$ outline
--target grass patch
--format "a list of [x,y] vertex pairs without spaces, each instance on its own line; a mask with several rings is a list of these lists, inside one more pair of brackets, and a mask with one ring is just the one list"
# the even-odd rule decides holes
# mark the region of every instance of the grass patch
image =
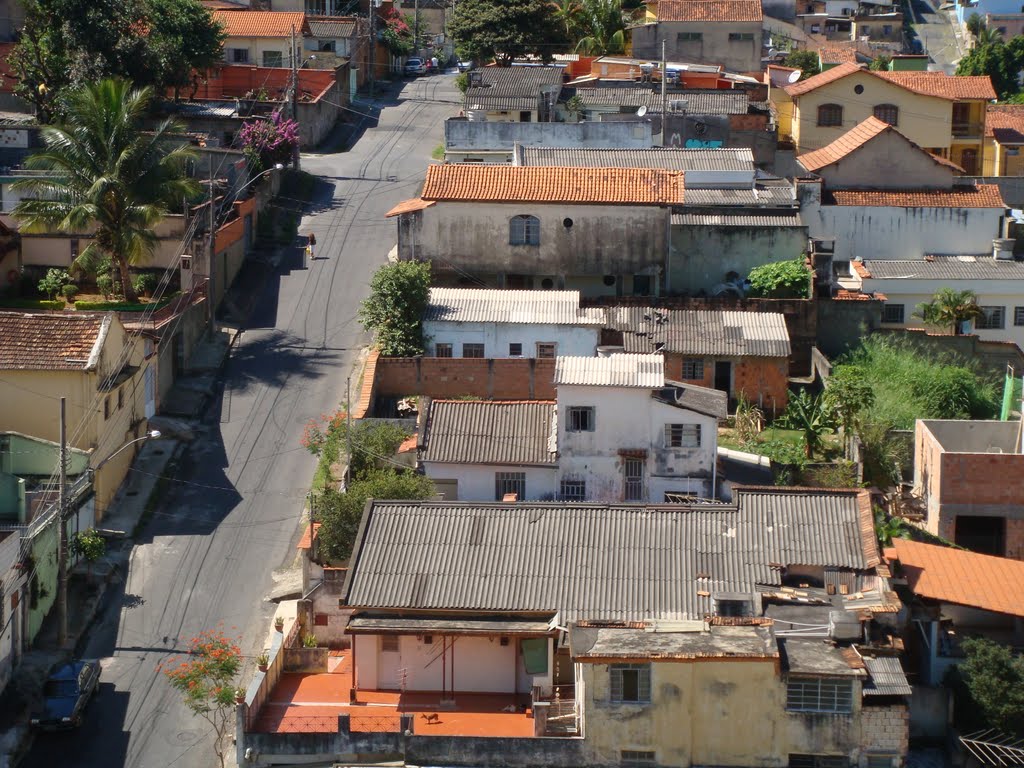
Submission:
[[439,144],[432,150],[431,154],[431,158],[435,160],[443,161],[445,156],[445,148],[443,144]]
[[[750,442],[744,442],[740,440],[735,429],[728,427],[720,428],[718,432],[718,445],[727,449],[768,456],[774,461],[782,463],[792,463],[792,458],[804,455],[804,440],[802,431],[769,426]],[[834,433],[822,436],[823,454],[814,456],[816,461],[828,461],[842,456],[843,450],[840,436]]]

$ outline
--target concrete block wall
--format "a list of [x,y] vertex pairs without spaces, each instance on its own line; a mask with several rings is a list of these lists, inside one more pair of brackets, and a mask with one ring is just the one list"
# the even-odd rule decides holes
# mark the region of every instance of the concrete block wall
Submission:
[[879,706],[864,706],[861,711],[861,753],[877,752],[894,753],[905,757],[909,744],[909,708],[905,703]]

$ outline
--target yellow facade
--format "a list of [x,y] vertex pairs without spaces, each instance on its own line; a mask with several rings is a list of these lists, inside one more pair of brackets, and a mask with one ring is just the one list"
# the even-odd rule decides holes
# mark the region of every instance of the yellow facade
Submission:
[[984,153],[983,176],[1024,176],[1024,151],[1020,145],[1002,145],[991,136],[986,140]]

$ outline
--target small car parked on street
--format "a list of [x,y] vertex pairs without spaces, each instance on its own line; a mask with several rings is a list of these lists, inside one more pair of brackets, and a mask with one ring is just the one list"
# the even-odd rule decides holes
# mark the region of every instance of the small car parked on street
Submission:
[[78,727],[81,723],[85,707],[97,691],[100,675],[100,665],[98,660],[77,660],[69,663],[55,670],[46,681],[43,692],[44,699],[42,710],[34,713],[31,718],[31,725],[42,730],[60,730]]
[[418,57],[412,57],[407,60],[404,66],[404,74],[408,76],[426,75],[427,71],[427,67],[423,59]]

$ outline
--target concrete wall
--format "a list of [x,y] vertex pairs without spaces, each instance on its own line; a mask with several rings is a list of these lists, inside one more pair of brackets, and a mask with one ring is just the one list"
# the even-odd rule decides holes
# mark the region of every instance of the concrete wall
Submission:
[[[632,56],[643,59],[661,59],[661,41],[666,40],[666,55],[669,60],[724,66],[728,71],[741,73],[760,71],[762,50],[762,22],[659,22],[632,28]],[[678,41],[679,33],[700,33],[703,38],[698,41]],[[729,40],[730,33],[752,34],[752,39],[739,41]]]
[[424,333],[428,341],[428,353],[433,354],[438,343],[451,343],[453,357],[462,357],[464,343],[483,343],[485,356],[499,358],[509,356],[509,343],[521,343],[523,357],[536,357],[538,342],[553,342],[557,344],[557,354],[561,356],[593,356],[599,342],[600,330],[598,325],[584,326],[520,323],[499,323],[426,321],[424,325]]
[[667,290],[673,293],[684,294],[710,293],[725,281],[727,273],[734,272],[744,279],[753,268],[763,264],[794,259],[807,250],[807,227],[672,226],[670,265]]
[[600,148],[644,148],[653,146],[651,124],[643,121],[564,123],[525,123],[470,121],[465,118],[448,118],[444,124],[446,149],[508,150],[510,159],[513,145]]
[[533,467],[518,465],[450,464],[424,461],[423,465],[426,476],[435,481],[457,481],[457,496],[445,498],[449,500],[472,501],[491,501],[500,500],[496,495],[496,472],[525,472],[525,494],[522,500],[552,500],[558,491],[558,468],[554,465],[547,467]]
[[905,137],[894,131],[889,131],[878,136],[865,146],[849,154],[841,160],[816,172],[823,180],[827,189],[861,188],[866,189],[905,189],[912,188],[933,189],[950,188],[953,182],[953,170],[949,166],[941,165],[925,153],[915,149]]
[[[264,54],[268,52],[280,54],[281,60],[280,68],[286,68],[290,66],[291,42],[288,38],[255,38],[229,37],[224,40],[224,61],[230,64],[240,63],[265,68]],[[234,49],[245,49],[248,53],[248,62],[235,62],[234,55]]]

